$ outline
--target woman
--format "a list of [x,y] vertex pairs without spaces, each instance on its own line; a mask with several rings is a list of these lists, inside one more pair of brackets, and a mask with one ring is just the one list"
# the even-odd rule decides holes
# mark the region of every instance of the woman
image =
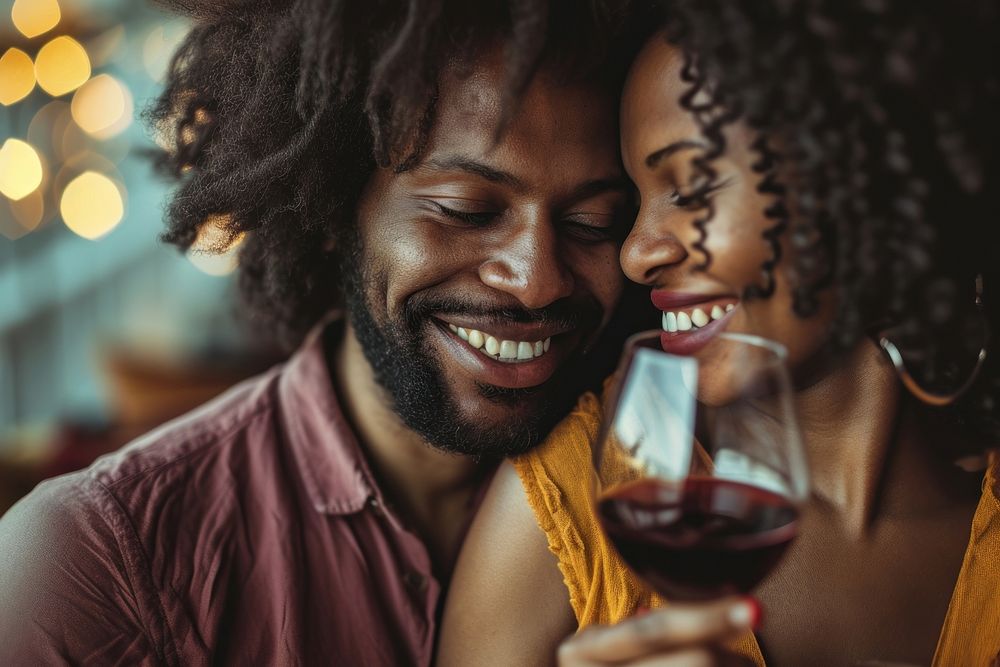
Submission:
[[[1000,255],[995,228],[1000,225],[997,43],[1000,9],[988,2],[916,3],[770,0],[745,3],[675,0],[663,30],[649,38],[631,66],[621,104],[622,155],[641,200],[636,222],[620,256],[627,277],[654,290],[693,296],[663,319],[671,336],[683,337],[719,305],[724,330],[763,335],[787,346],[814,493],[802,513],[800,536],[775,572],[756,591],[767,617],[755,636],[756,603],[745,599],[669,607],[631,618],[640,607],[662,606],[626,569],[600,531],[591,506],[590,448],[600,423],[600,402],[590,395],[538,450],[502,467],[470,535],[452,583],[440,649],[441,664],[553,664],[575,665],[764,663],[777,664],[908,664],[985,665],[1000,659],[1000,599],[994,582],[1000,567],[1000,460],[985,453],[1000,443],[1000,371],[995,356],[982,363],[990,331],[1000,331]],[[699,352],[700,361],[713,361],[710,341]],[[565,641],[578,627],[617,624],[589,629]]]

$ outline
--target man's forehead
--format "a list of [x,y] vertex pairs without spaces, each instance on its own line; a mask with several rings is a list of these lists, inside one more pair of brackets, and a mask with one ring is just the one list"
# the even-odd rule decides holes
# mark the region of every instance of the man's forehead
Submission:
[[498,49],[491,49],[471,62],[454,63],[445,68],[440,79],[438,100],[435,111],[435,129],[456,130],[467,132],[479,132],[494,137],[501,118],[506,84],[506,77]]
[[[473,62],[448,67],[442,74],[432,128],[420,162],[426,167],[442,171],[455,166],[461,171],[474,172],[472,161],[496,172],[479,174],[488,180],[516,186],[533,183],[541,171],[551,170],[553,162],[562,160],[565,179],[573,181],[594,177],[594,171],[601,178],[612,177],[618,163],[617,134],[614,114],[616,101],[598,85],[565,82],[542,67],[518,98],[511,114],[504,119],[504,105],[512,102],[506,94],[507,80],[501,49],[494,49],[483,54]],[[515,178],[496,177],[501,171]],[[505,123],[498,136],[501,120]]]

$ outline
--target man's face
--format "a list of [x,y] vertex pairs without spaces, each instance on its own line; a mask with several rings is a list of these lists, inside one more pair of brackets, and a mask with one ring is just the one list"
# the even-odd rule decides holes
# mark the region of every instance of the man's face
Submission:
[[556,84],[543,69],[524,94],[522,102],[499,141],[495,142],[503,82],[499,56],[482,60],[464,75],[446,71],[442,78],[434,125],[418,165],[404,172],[376,171],[361,199],[355,236],[349,244],[347,300],[351,323],[380,384],[387,390],[402,421],[436,447],[469,455],[508,455],[530,448],[566,410],[581,387],[574,380],[589,363],[583,354],[608,319],[624,283],[616,257],[626,197],[616,142],[615,100],[596,86]]

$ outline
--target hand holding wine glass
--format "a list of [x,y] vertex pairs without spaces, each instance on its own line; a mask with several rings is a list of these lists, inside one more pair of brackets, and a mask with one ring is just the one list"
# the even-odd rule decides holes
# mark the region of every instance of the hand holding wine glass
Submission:
[[733,667],[754,664],[745,658],[727,651],[722,643],[753,628],[758,620],[759,610],[753,601],[741,598],[729,598],[710,602],[674,604],[610,626],[591,626],[561,644],[558,654],[559,667],[591,667],[637,665],[701,666],[706,665]]

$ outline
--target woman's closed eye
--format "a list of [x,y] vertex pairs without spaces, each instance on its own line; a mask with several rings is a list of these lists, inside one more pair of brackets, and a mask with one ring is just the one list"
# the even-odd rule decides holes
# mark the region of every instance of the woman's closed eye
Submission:
[[680,188],[675,188],[669,196],[670,199],[675,206],[686,209],[695,209],[703,207],[707,198],[730,184],[732,179],[721,180],[716,179],[702,186],[694,188],[688,191],[682,192]]

